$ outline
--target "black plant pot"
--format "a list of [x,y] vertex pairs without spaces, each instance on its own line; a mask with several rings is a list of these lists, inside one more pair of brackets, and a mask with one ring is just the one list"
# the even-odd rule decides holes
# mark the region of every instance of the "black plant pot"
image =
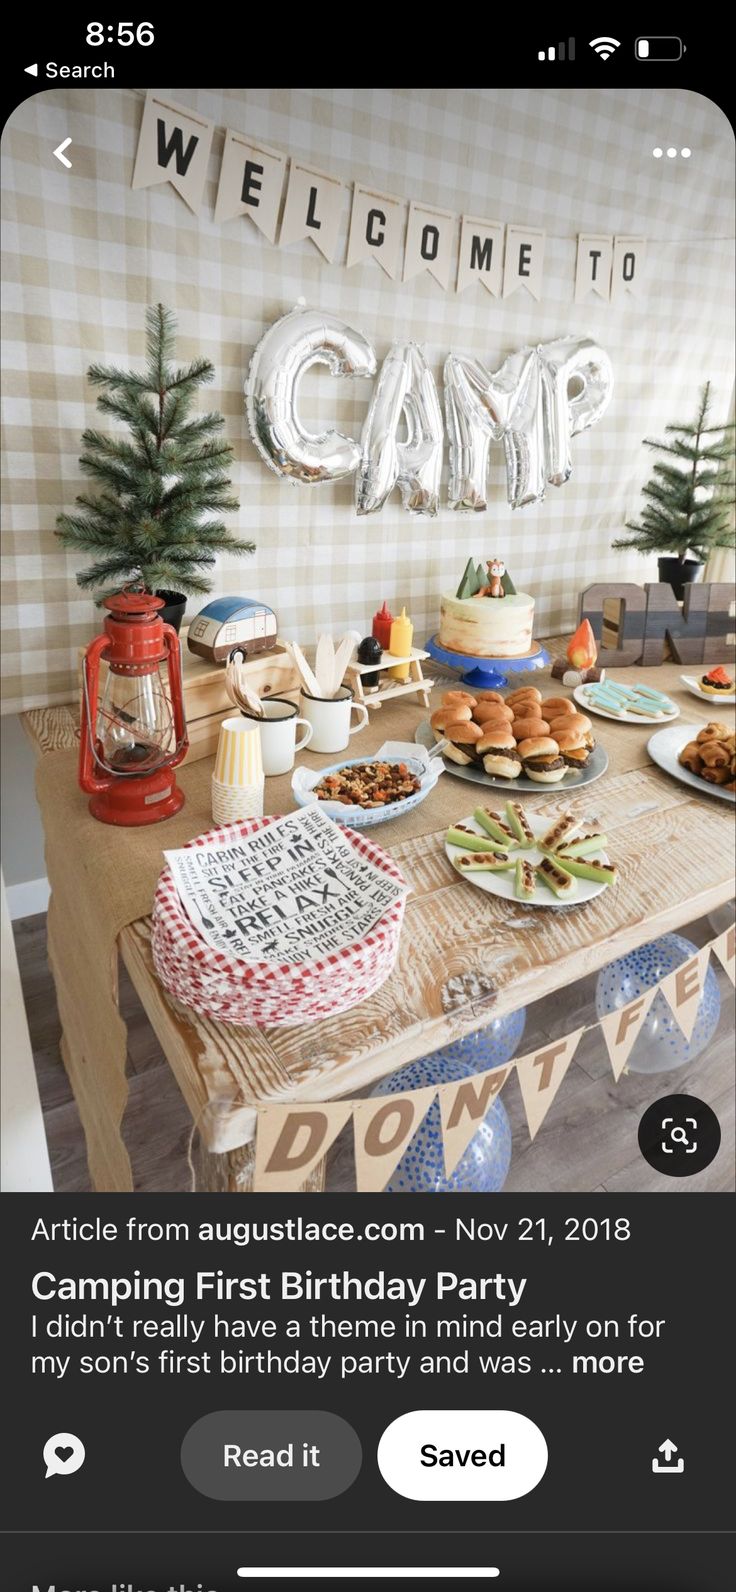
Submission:
[[676,599],[681,602],[684,597],[684,587],[697,579],[704,566],[701,562],[694,560],[686,560],[682,562],[676,557],[666,557],[658,558],[659,581],[668,583],[672,586]]
[[179,633],[186,607],[187,599],[182,593],[162,589],[157,591],[156,595],[164,600],[165,607],[158,611],[160,618],[166,623],[170,624]]

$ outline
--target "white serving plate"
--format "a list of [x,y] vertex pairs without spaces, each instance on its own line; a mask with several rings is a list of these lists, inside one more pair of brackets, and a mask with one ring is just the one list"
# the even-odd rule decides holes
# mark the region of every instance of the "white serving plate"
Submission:
[[[604,748],[599,743],[592,752],[583,770],[570,769],[559,782],[550,785],[533,781],[523,774],[514,779],[488,775],[480,765],[460,765],[449,759],[442,757],[445,770],[456,777],[484,787],[514,795],[518,793],[553,796],[566,791],[573,791],[600,778],[608,769],[608,756]],[[429,722],[425,720],[416,728],[415,741],[430,751],[437,743]]]
[[690,786],[701,795],[716,797],[733,805],[736,804],[736,793],[705,781],[678,762],[678,754],[689,741],[696,738],[703,726],[701,722],[663,729],[651,737],[647,744],[647,749],[652,760],[666,772],[683,783]]
[[[468,881],[486,892],[506,899],[521,907],[543,907],[563,909],[580,905],[598,895],[604,890],[617,887],[576,877],[574,893],[566,898],[559,898],[544,885],[537,885],[532,897],[519,901],[514,892],[514,869],[507,872],[485,874],[469,872],[464,876]],[[552,820],[549,816],[543,819],[529,814],[528,821],[535,837],[541,838],[551,826]],[[510,853],[514,858],[521,857],[535,865],[542,861],[544,854],[537,847],[526,850],[516,849]],[[490,838],[471,815],[457,820],[483,838]],[[463,856],[463,849],[445,842],[446,853],[451,862],[455,856]],[[609,861],[606,851],[601,851],[601,859]]]
[[716,707],[721,704],[728,704],[733,705],[736,701],[736,693],[711,695],[701,690],[698,677],[682,674],[680,680],[690,692],[709,707]]
[[621,713],[614,713],[588,700],[585,694],[587,688],[584,684],[575,688],[573,695],[576,702],[586,711],[620,723],[624,723],[644,725],[655,723],[659,724],[668,723],[680,716],[680,708],[673,703],[671,713],[650,716],[631,712],[627,710]]

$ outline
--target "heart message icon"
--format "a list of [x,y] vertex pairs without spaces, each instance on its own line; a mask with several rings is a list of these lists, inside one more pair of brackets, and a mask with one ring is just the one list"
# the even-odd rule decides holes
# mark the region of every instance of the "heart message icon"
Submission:
[[85,1446],[75,1434],[67,1432],[58,1432],[49,1438],[44,1446],[43,1457],[46,1468],[46,1478],[53,1476],[67,1476],[75,1473],[85,1462]]

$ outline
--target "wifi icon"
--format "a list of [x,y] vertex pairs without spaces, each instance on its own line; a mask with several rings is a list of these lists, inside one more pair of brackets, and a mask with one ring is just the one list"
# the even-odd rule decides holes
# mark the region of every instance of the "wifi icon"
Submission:
[[606,60],[620,47],[620,41],[613,38],[602,36],[589,42],[591,47],[601,59]]

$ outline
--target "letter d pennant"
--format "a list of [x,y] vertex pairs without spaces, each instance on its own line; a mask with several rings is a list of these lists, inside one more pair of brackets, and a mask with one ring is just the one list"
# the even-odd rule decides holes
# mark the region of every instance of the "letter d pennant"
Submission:
[[259,1192],[295,1192],[302,1187],[319,1160],[324,1156],[351,1115],[352,1102],[332,1102],[318,1105],[277,1105],[260,1108],[258,1118],[254,1178],[254,1189]]

